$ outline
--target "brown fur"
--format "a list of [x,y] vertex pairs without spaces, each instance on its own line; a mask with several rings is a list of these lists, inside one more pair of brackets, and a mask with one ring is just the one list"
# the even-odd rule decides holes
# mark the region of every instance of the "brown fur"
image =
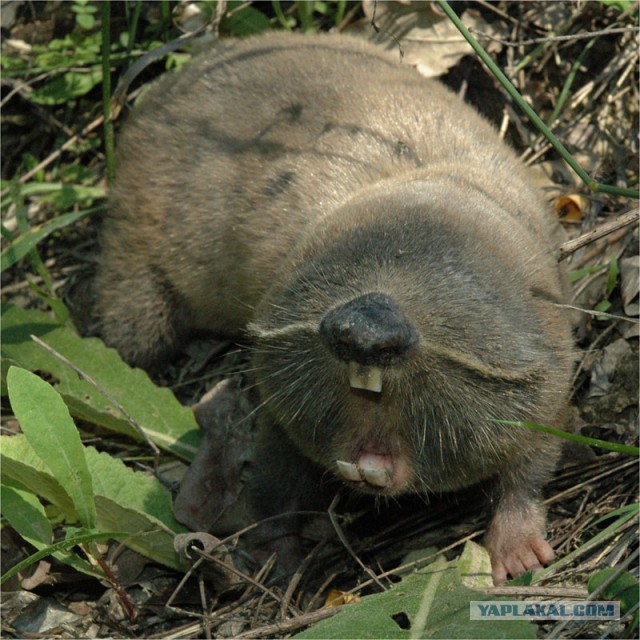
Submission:
[[[131,363],[152,368],[171,356],[191,331],[203,329],[234,337],[246,330],[253,339],[256,376],[262,398],[263,461],[254,490],[272,513],[313,502],[312,489],[321,477],[336,476],[335,460],[357,460],[360,453],[379,449],[407,472],[407,481],[377,492],[388,495],[458,490],[495,476],[494,517],[488,540],[496,582],[551,559],[538,493],[555,466],[559,445],[555,439],[500,424],[494,420],[528,420],[559,426],[573,365],[569,320],[555,304],[563,300],[563,282],[554,258],[557,229],[526,171],[483,119],[437,82],[426,80],[382,51],[359,40],[336,36],[298,36],[275,34],[224,46],[194,61],[184,72],[164,78],[133,115],[119,142],[117,178],[104,228],[102,265],[97,278],[98,310],[104,338]],[[418,331],[419,343],[401,364],[384,367],[382,394],[350,389],[345,366],[319,339],[319,326],[328,311],[370,292],[391,297]]]

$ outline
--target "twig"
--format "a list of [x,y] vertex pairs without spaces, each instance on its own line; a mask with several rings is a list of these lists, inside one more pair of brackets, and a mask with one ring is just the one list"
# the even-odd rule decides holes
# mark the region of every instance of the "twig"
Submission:
[[273,598],[275,602],[279,604],[282,601],[279,595],[261,582],[246,574],[238,569],[232,564],[228,564],[219,558],[215,557],[211,552],[208,553],[200,549],[195,548],[194,553],[207,560],[221,567],[226,572],[231,572],[245,582],[251,585],[263,593]]
[[[104,119],[102,115],[95,119],[95,120],[85,127],[82,131],[68,139],[60,148],[52,153],[35,167],[20,177],[18,183],[24,184],[40,171],[56,160],[61,154],[80,139],[100,126]],[[5,197],[10,191],[10,186],[0,192],[0,197]]]
[[[629,565],[633,563],[637,560],[639,553],[637,549],[626,560],[616,567],[616,571],[586,598],[586,600],[591,601],[595,600],[601,596],[609,586],[615,582],[623,572],[627,569]],[[561,637],[561,633],[568,625],[570,621],[565,620],[556,625],[556,626],[547,637],[549,639]]]
[[555,304],[559,308],[563,308],[572,310],[589,315],[596,318],[600,318],[626,322],[633,324],[637,324],[640,322],[633,318],[608,313],[600,311],[585,309],[574,305],[566,304]]
[[626,226],[637,224],[640,218],[640,208],[636,208],[617,217],[616,219],[602,225],[584,234],[573,240],[568,241],[562,244],[559,249],[558,263],[582,247],[595,241]]
[[640,32],[640,28],[636,27],[621,27],[619,28],[605,29],[597,31],[565,35],[555,35],[534,39],[519,41],[510,41],[501,39],[473,28],[469,28],[470,32],[475,35],[498,43],[510,47],[514,47],[560,41],[567,41],[585,39],[614,34],[632,32]]
[[322,620],[333,616],[341,611],[345,605],[328,608],[325,608],[309,613],[302,614],[292,619],[260,627],[240,634],[234,637],[241,639],[248,638],[274,637],[277,634],[288,633],[296,629],[314,624]]
[[281,617],[284,618],[288,607],[294,592],[308,567],[317,556],[319,552],[328,541],[328,536],[324,536],[304,559],[296,570],[282,598],[281,605]]
[[348,541],[344,533],[339,525],[335,516],[335,508],[339,499],[339,495],[336,495],[331,504],[328,510],[329,517],[336,533],[340,541],[348,552],[358,564],[371,578],[383,591],[387,591],[387,586],[381,581],[374,571],[363,563],[354,551]]

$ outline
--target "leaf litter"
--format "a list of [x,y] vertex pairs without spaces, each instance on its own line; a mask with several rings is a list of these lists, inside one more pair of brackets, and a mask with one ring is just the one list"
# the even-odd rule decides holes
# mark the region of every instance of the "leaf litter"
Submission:
[[[33,633],[59,637],[285,637],[352,605],[321,608],[330,590],[364,596],[381,590],[340,542],[327,518],[306,530],[310,555],[288,584],[270,585],[269,562],[250,577],[229,578],[224,589],[213,590],[206,571],[197,570],[181,585],[184,576],[112,545],[107,554],[137,615],[129,621],[114,589],[56,564],[40,564],[41,577],[25,592],[14,582],[13,595],[3,595],[3,632],[7,637]],[[552,128],[598,182],[626,187],[638,185],[638,29],[632,6],[609,6],[599,2],[480,2],[469,5],[462,17],[543,119],[553,116]],[[587,273],[574,284],[574,306],[590,309],[607,307],[605,312],[577,314],[578,357],[573,396],[573,429],[585,435],[626,444],[637,444],[638,404],[638,227],[632,224],[573,252],[567,268]],[[377,3],[376,18],[382,32],[399,41],[413,61],[441,78],[479,108],[538,171],[551,198],[578,197],[578,212],[564,225],[573,239],[612,220],[635,205],[623,196],[589,192],[552,152],[549,145],[506,98],[504,92],[451,31],[430,31],[430,23],[448,29],[437,9],[410,2]],[[634,518],[592,547],[584,546],[611,522],[598,519],[638,501],[637,463],[629,458],[576,446],[567,448],[566,461],[547,490],[548,533],[559,559],[575,553],[575,560],[547,573],[535,585],[511,587],[511,596],[587,597],[587,581],[599,568],[623,566],[638,575],[637,531]],[[439,549],[450,559],[459,556],[466,540],[480,540],[484,523],[474,494],[431,500],[428,509],[420,502],[379,512],[351,506],[338,522],[354,554],[390,589],[406,571],[397,568],[410,553],[435,557]],[[200,424],[226,429],[252,409],[247,354],[236,345],[219,354],[214,343],[206,342],[166,370],[157,381],[172,388],[183,404],[197,404],[209,390],[218,390],[219,401],[201,409]],[[3,143],[3,178],[25,175],[34,165],[24,165],[21,157],[26,151],[39,160],[54,154],[58,138],[74,134],[60,123],[61,108],[45,109],[31,100],[28,90],[17,84],[4,110],[7,146]],[[38,247],[56,291],[81,290],[85,274],[90,273],[96,250],[96,222],[85,219],[47,238]],[[49,13],[24,14],[14,23],[2,21],[14,40],[29,45],[15,48],[26,56],[33,41],[50,39],[54,27],[72,29],[72,12],[64,6]],[[103,181],[103,159],[88,127],[85,139],[39,171],[43,180],[59,181],[62,173],[82,164],[96,185]],[[2,273],[3,299],[22,307],[43,308],[26,280],[40,281],[23,262]],[[538,637],[621,637],[624,625],[570,622],[538,624]],[[150,452],[140,445],[81,423],[85,440],[118,457],[133,459]],[[26,200],[30,224],[44,224],[56,213],[46,200],[33,196]],[[229,456],[223,472],[240,479],[247,451],[240,443],[217,455]],[[77,102],[74,117],[83,130],[95,113],[89,100]],[[372,19],[374,3],[368,2],[346,27],[362,30]],[[21,543],[4,527],[3,553],[20,559]],[[69,613],[32,628],[34,606],[47,613]],[[435,55],[426,42],[456,41],[457,50]],[[12,430],[13,415],[5,406],[2,425]],[[616,259],[620,268],[611,288],[611,263]],[[205,479],[195,471],[193,496]],[[206,544],[194,549],[210,563]],[[135,468],[151,473],[151,467],[138,461]],[[40,583],[50,584],[46,595],[37,590]],[[218,500],[233,502],[238,496],[219,496]],[[149,6],[142,18],[155,19]],[[32,134],[19,128],[28,120]],[[2,216],[15,216],[14,204]],[[164,464],[175,472],[175,459]],[[206,521],[193,526],[204,530]]]

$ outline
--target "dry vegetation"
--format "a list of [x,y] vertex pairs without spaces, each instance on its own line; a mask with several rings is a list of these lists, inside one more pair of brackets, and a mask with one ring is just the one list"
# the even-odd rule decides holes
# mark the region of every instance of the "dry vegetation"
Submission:
[[[473,497],[434,502],[431,509],[403,509],[392,514],[356,513],[343,527],[350,549],[330,529],[314,532],[316,548],[290,584],[267,588],[264,573],[227,594],[213,594],[206,582],[193,577],[182,585],[180,576],[113,548],[107,556],[117,567],[119,583],[137,614],[129,620],[115,586],[86,579],[55,563],[22,584],[23,592],[4,592],[3,635],[16,637],[284,637],[329,611],[317,611],[332,588],[364,595],[380,588],[368,573],[380,574],[383,585],[393,583],[393,570],[411,550],[436,546],[454,557],[466,539],[481,537],[483,522]],[[454,3],[476,19],[474,33],[525,97],[597,182],[630,189],[638,186],[638,3],[564,2]],[[577,330],[579,353],[573,396],[575,432],[613,442],[637,445],[638,401],[638,227],[632,223],[571,253],[570,270],[584,273],[574,284],[576,306],[584,307]],[[559,558],[581,551],[533,586],[515,588],[514,595],[584,597],[589,576],[603,567],[621,567],[638,576],[637,520],[633,518],[592,546],[584,545],[612,522],[598,519],[638,499],[637,462],[627,456],[577,446],[569,448],[566,463],[548,489],[549,536]],[[33,91],[55,75],[55,70],[32,69],[19,74],[5,70],[2,86],[3,196],[17,192],[17,184],[65,182],[104,187],[105,160],[100,123],[102,109],[99,85],[82,96],[50,105],[33,99]],[[638,207],[634,199],[609,193],[591,193],[578,181],[477,60],[466,55],[443,78],[487,114],[532,164],[537,164],[554,181],[549,197],[572,196],[556,202],[570,236],[577,237]],[[37,247],[43,263],[24,259],[2,273],[3,301],[25,307],[47,308],[45,298],[73,290],[91,270],[96,251],[97,215],[53,233]],[[172,387],[184,403],[194,402],[226,375],[243,378],[246,359],[240,348],[227,344],[222,352],[209,342],[198,342],[158,381]],[[20,3],[13,19],[3,13],[3,56],[30,60],[32,45],[64,37],[77,28],[70,3]],[[66,203],[59,197],[23,194],[3,209],[3,224],[13,236],[64,212],[92,205],[91,199]],[[573,622],[540,625],[540,637],[623,637],[625,627]],[[141,19],[149,38],[174,38],[176,34],[162,18],[162,3],[146,3]],[[147,452],[125,440],[93,433],[88,425],[84,435],[116,456],[132,459]],[[39,611],[60,611],[60,622],[42,636],[24,625]],[[4,566],[23,556],[22,543],[4,526],[2,533]],[[339,28],[371,28],[358,3],[349,4]],[[125,26],[122,7],[113,2],[113,35]],[[5,433],[17,429],[6,401],[2,423]],[[156,62],[134,84],[134,88],[163,67]],[[257,3],[270,16],[272,3]],[[282,9],[295,11],[294,3],[282,3]],[[367,574],[353,556],[369,568]]]

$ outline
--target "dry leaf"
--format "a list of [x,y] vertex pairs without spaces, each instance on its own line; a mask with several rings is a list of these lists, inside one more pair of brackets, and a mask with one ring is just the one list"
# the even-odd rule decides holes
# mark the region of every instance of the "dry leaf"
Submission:
[[625,313],[629,316],[636,316],[640,315],[639,289],[640,287],[640,256],[635,256],[623,258],[619,261],[621,289],[621,296],[623,303]]
[[576,194],[562,196],[556,199],[554,203],[556,213],[559,219],[565,222],[579,223],[583,218],[586,211],[588,210],[590,203],[589,199],[584,196]]
[[359,595],[345,592],[339,590],[333,589],[327,595],[324,606],[329,608],[336,607],[347,604],[357,603],[361,601],[361,597]]
[[[450,20],[440,12],[435,9],[433,3],[421,2],[375,2],[371,0],[364,0],[363,9],[368,21],[360,23],[360,30],[365,30],[373,42],[382,44],[389,50],[403,51],[403,63],[415,66],[424,77],[438,77],[452,67],[464,56],[473,54],[473,50]],[[463,19],[467,27],[487,31],[489,27],[478,17],[472,16],[466,11]],[[373,19],[377,28],[377,32],[370,27]]]

